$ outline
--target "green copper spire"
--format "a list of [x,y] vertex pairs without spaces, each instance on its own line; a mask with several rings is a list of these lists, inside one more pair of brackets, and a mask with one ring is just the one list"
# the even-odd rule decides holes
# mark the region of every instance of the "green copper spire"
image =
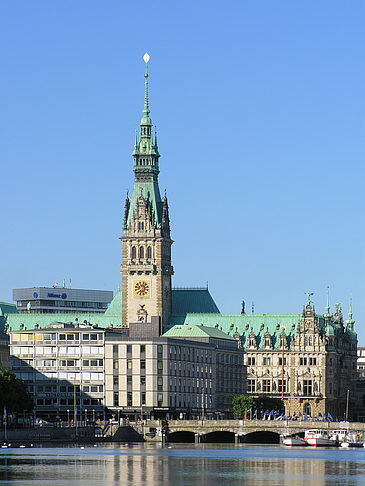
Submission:
[[158,185],[159,163],[159,153],[157,147],[157,137],[153,143],[152,123],[150,116],[148,92],[148,81],[147,64],[150,58],[147,53],[142,57],[146,64],[144,101],[143,114],[140,124],[140,139],[136,136],[133,153],[135,178],[133,191],[128,210],[128,216],[126,226],[127,229],[132,223],[138,200],[141,196],[145,200],[151,219],[152,225],[156,228],[161,228],[162,221],[163,205]]
[[325,317],[330,317],[330,313],[329,296],[329,287],[327,287],[327,304],[325,310]]
[[355,321],[353,320],[352,305],[352,295],[350,298],[350,304],[349,308],[348,319],[346,322],[348,330],[353,331],[353,329]]

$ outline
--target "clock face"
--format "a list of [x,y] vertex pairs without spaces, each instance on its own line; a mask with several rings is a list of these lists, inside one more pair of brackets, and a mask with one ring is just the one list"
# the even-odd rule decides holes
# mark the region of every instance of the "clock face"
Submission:
[[141,281],[136,281],[134,284],[134,294],[135,296],[144,297],[148,297],[150,294],[150,285],[149,281],[139,280]]

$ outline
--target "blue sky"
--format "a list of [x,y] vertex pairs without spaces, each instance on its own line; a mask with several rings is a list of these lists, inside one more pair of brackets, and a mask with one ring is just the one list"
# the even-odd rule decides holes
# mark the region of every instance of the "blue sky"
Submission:
[[239,313],[242,299],[261,313],[299,313],[305,300],[304,291],[313,291],[317,311],[323,312],[328,285],[332,307],[340,301],[347,317],[349,296],[353,294],[353,309],[360,343],[365,344],[364,223],[364,30],[365,6],[363,1],[274,1],[180,2],[64,1],[14,0],[0,4],[0,40],[2,48],[0,85],[2,96],[0,121],[2,225],[0,300],[10,301],[12,288],[49,284],[71,278],[74,288],[117,289],[120,284],[121,224],[126,188],[133,188],[132,157],[134,134],[142,115],[144,83],[143,52],[150,52],[149,72],[151,117],[158,130],[160,154],[160,188],[168,191],[173,240],[174,286],[204,286],[207,281],[221,312]]

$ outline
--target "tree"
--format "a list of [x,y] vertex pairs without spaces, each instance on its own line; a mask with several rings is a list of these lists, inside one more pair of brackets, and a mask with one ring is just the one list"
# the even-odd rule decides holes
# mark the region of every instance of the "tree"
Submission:
[[270,410],[284,411],[284,404],[282,400],[278,398],[273,398],[263,395],[261,395],[254,399],[254,408],[259,411],[265,411],[267,410],[272,411]]
[[250,418],[252,415],[252,411],[263,412],[267,410],[271,411],[272,410],[282,412],[284,411],[284,404],[282,400],[278,398],[273,398],[263,395],[261,395],[255,398],[251,396],[244,395],[233,397],[232,404],[233,414],[235,418],[242,419],[244,418],[245,411],[251,410]]
[[0,368],[0,411],[2,412],[6,406],[7,413],[16,413],[23,412],[24,410],[31,411],[34,405],[33,400],[28,391],[25,382],[17,378],[14,374],[7,370]]
[[245,411],[252,409],[254,405],[254,401],[253,397],[244,395],[240,395],[240,396],[233,397],[232,401],[233,413],[235,418],[242,419],[244,418]]

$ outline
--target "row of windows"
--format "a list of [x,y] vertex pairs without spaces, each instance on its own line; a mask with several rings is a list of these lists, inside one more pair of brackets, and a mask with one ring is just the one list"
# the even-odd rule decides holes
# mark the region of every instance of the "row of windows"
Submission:
[[[138,257],[139,259],[143,259],[145,256],[145,248],[142,246],[141,245],[138,249]],[[131,259],[136,259],[137,257],[137,249],[134,245],[131,250]],[[152,250],[151,246],[148,246],[147,249],[146,253],[146,257],[147,259],[151,259],[152,257]],[[138,224],[142,224],[144,223],[140,223]]]
[[[72,407],[74,406],[74,399],[71,398],[67,399],[63,398],[59,399],[59,403],[57,398],[37,398],[36,401],[36,405],[39,406],[50,405],[57,406],[58,404],[62,406],[66,405]],[[76,404],[77,406],[84,405],[99,405],[99,399],[85,398],[82,400],[78,399],[76,400]],[[78,411],[78,415],[79,414],[83,411]]]
[[[299,358],[299,365],[302,366],[316,366],[317,364],[317,358],[315,357],[303,357]],[[262,364],[265,366],[270,366],[272,363],[274,366],[274,359],[270,357],[263,357],[262,360]],[[256,365],[256,357],[248,357],[247,360],[247,364],[248,366],[252,366]],[[279,357],[277,362],[280,367],[283,363],[283,358]],[[284,367],[287,363],[287,361],[285,357],[284,356]]]
[[[269,379],[264,379],[260,381],[257,381],[253,379],[247,379],[247,389],[248,393],[254,393],[258,391],[262,391],[264,393],[276,392],[281,393],[282,391],[282,379],[275,382]],[[316,389],[317,391],[317,385],[311,380],[303,380],[303,383],[298,383],[298,392],[302,392],[303,396],[311,396]],[[286,393],[287,391],[287,380],[283,380],[283,392]]]

